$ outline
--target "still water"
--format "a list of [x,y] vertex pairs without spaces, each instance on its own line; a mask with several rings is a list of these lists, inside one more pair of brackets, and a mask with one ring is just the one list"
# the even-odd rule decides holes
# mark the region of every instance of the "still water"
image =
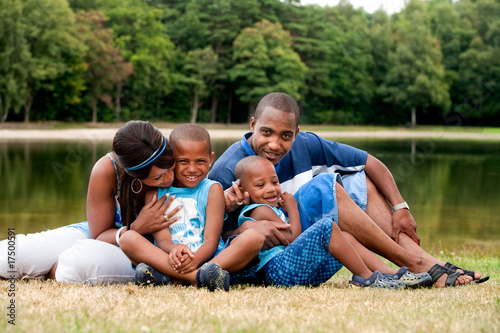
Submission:
[[[463,242],[486,241],[500,244],[500,142],[478,142],[415,140],[350,139],[341,141],[366,150],[385,163],[392,172],[403,196],[410,206],[418,225],[418,232],[424,244],[436,243],[457,246]],[[110,142],[94,143],[88,141],[46,142],[0,142],[0,239],[6,238],[8,227],[14,227],[17,234],[35,232],[85,220],[85,202],[89,175],[96,160],[109,151]],[[218,140],[213,143],[217,158],[234,140]]]

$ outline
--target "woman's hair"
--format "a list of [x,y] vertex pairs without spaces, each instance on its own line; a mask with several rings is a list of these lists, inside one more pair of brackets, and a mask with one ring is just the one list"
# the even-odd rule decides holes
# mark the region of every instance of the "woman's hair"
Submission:
[[174,155],[171,147],[161,132],[148,121],[128,121],[123,127],[118,130],[113,140],[112,149],[115,153],[118,165],[125,170],[120,177],[119,200],[121,211],[121,216],[123,224],[130,228],[130,224],[136,219],[136,205],[135,198],[131,190],[132,181],[135,179],[141,180],[147,178],[153,165],[162,169],[169,169],[175,164]]

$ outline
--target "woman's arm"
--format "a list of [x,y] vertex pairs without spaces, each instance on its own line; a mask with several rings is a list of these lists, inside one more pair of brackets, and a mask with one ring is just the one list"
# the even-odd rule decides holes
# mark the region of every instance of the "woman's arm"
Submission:
[[115,170],[111,161],[108,157],[104,156],[96,162],[92,170],[90,177],[87,195],[86,209],[88,224],[89,222],[90,236],[92,239],[96,239],[110,243],[115,244],[116,229],[114,225],[116,206],[113,195],[117,189],[117,180]]
[[157,200],[158,193],[157,189],[154,190],[148,191],[144,197],[145,204],[140,211],[134,222],[131,224],[130,229],[135,231],[141,234],[154,233],[169,227],[172,223],[176,222],[179,218],[178,216],[174,217],[174,216],[182,207],[176,207],[166,215],[165,212],[176,197],[173,195],[165,194]]

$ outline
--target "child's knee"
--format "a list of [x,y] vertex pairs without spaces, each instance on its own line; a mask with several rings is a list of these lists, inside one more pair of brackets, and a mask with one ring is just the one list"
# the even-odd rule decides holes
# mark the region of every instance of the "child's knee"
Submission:
[[140,234],[133,230],[129,230],[127,231],[121,235],[119,240],[120,244],[119,245],[121,249],[125,252],[132,249],[136,243],[136,241],[137,237],[141,236]]
[[263,235],[258,231],[254,229],[248,229],[238,236],[238,238],[241,237],[241,241],[245,244],[242,245],[251,249],[255,249],[259,250],[263,247],[265,239],[264,235]]

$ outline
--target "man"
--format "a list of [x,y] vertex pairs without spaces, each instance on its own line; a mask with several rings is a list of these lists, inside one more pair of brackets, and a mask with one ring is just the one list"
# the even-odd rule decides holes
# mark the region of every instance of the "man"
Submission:
[[[226,211],[231,212],[241,205],[248,204],[248,195],[240,191],[234,175],[234,167],[241,158],[251,155],[259,155],[265,157],[274,164],[283,190],[293,194],[316,175],[325,172],[336,172],[342,175],[344,188],[337,184],[336,194],[339,217],[338,225],[342,230],[350,233],[368,248],[385,257],[400,266],[407,266],[413,272],[429,272],[433,277],[436,286],[444,286],[449,275],[448,285],[468,283],[472,278],[452,274],[457,268],[449,265],[452,271],[442,267],[447,264],[429,255],[419,245],[420,240],[416,233],[416,224],[394,181],[392,175],[385,165],[373,156],[356,148],[323,139],[312,133],[299,132],[299,108],[294,99],[284,93],[272,93],[262,98],[250,123],[251,132],[244,135],[242,140],[234,144],[217,160],[209,174],[209,178],[220,182],[225,189]],[[250,228],[258,229],[266,238],[265,247],[281,244],[287,245],[287,241],[278,229],[283,227],[271,223],[255,225],[249,221],[237,228],[232,219],[228,219],[224,227],[224,235],[229,236]],[[483,282],[479,273],[468,272],[477,281]],[[393,237],[393,242],[387,235]]]

